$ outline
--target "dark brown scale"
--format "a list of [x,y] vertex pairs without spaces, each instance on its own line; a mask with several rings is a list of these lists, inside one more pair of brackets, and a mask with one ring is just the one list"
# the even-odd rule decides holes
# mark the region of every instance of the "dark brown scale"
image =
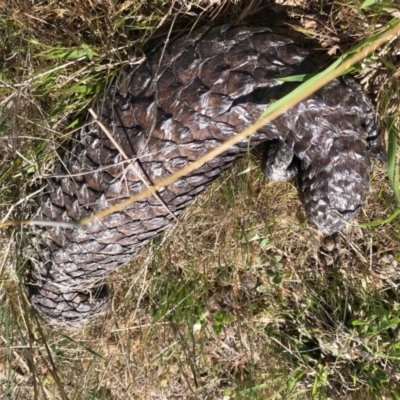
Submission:
[[[225,170],[255,145],[273,139],[280,141],[301,161],[301,188],[308,217],[325,233],[333,233],[343,228],[355,215],[364,202],[369,189],[370,161],[367,139],[377,137],[374,112],[360,86],[348,78],[333,81],[321,90],[258,131],[248,140],[243,140],[203,166],[158,192],[164,204],[152,196],[78,229],[67,229],[58,227],[37,228],[29,248],[32,262],[29,287],[33,304],[42,316],[52,323],[76,326],[96,315],[107,301],[106,291],[101,282],[107,273],[135,257],[142,246],[169,226],[188,204]],[[255,121],[269,104],[292,90],[295,85],[283,83],[275,78],[296,74],[315,72],[316,68],[306,51],[292,43],[290,39],[272,33],[266,28],[257,28],[220,26],[213,28],[204,28],[151,53],[142,65],[128,72],[100,102],[96,111],[113,136],[149,184],[157,183],[205,154]],[[44,219],[75,221],[104,209],[126,197],[141,192],[145,187],[110,140],[89,117],[88,123],[71,144],[71,150],[57,167],[57,173],[71,177],[50,180],[40,211]]]

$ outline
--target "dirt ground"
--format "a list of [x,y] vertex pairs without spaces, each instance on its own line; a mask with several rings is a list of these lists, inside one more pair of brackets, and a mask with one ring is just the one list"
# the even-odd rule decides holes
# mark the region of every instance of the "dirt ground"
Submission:
[[[181,222],[146,247],[137,258],[107,278],[111,298],[106,311],[82,330],[69,330],[47,325],[31,308],[25,289],[26,261],[20,247],[26,225],[2,228],[0,270],[0,391],[4,399],[360,399],[400,399],[399,293],[400,275],[397,144],[398,111],[398,38],[393,40],[359,64],[353,73],[375,101],[390,164],[374,163],[370,195],[356,223],[337,234],[325,237],[307,220],[294,182],[273,183],[266,181],[260,170],[261,150],[256,150],[223,176],[185,212]],[[31,218],[37,206],[38,193],[59,152],[84,121],[88,106],[127,65],[137,62],[147,50],[171,34],[210,24],[225,23],[269,26],[278,33],[289,36],[320,57],[323,66],[363,40],[369,40],[399,15],[393,4],[381,3],[362,8],[362,1],[340,2],[304,0],[283,1],[197,0],[154,1],[70,0],[64,2],[0,0],[0,190],[0,215],[3,221]]]

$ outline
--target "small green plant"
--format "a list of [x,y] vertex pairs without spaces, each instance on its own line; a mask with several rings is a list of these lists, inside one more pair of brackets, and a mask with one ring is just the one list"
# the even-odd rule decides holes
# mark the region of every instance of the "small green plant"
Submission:
[[267,274],[273,284],[279,285],[284,279],[288,279],[292,276],[291,275],[290,273],[285,273],[283,270],[282,257],[280,256],[273,256],[269,262],[269,266],[267,269]]
[[222,311],[216,311],[213,315],[214,319],[213,326],[215,332],[219,335],[223,330],[225,325],[228,324],[232,323],[235,319],[226,312]]

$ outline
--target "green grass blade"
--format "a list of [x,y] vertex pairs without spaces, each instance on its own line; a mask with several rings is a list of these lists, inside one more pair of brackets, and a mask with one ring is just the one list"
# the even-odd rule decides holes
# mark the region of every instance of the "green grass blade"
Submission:
[[66,339],[71,342],[75,344],[89,352],[91,354],[99,358],[104,360],[104,357],[102,356],[98,353],[86,346],[67,335],[65,332],[58,330],[58,334]]
[[399,177],[399,166],[397,160],[397,153],[398,145],[397,130],[395,126],[395,122],[391,119],[388,128],[388,176],[393,188],[396,199],[398,205],[400,205],[400,200]]
[[371,227],[378,226],[392,222],[400,213],[400,209],[397,209],[392,215],[387,218],[383,220],[376,220],[371,222],[365,223],[360,223],[359,226],[364,227]]
[[393,19],[388,23],[388,27],[383,31],[371,36],[354,46],[340,57],[328,67],[323,71],[313,76],[299,86],[289,94],[285,96],[279,100],[275,102],[267,108],[260,118],[262,118],[277,110],[279,107],[284,107],[288,100],[291,100],[304,90],[310,88],[329,73],[334,70],[347,61],[350,57],[356,53],[360,52],[365,46],[377,40],[386,34],[389,30],[393,28],[399,24],[399,19]]

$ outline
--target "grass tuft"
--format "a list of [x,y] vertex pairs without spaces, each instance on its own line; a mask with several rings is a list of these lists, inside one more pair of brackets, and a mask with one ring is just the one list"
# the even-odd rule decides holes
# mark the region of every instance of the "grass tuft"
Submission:
[[[393,39],[357,65],[353,72],[374,98],[388,148],[388,165],[375,165],[371,193],[359,219],[360,225],[326,238],[307,222],[293,183],[267,183],[259,170],[259,153],[250,155],[222,177],[185,213],[184,222],[150,244],[132,263],[108,276],[113,300],[105,313],[81,331],[63,330],[45,325],[32,310],[24,290],[24,259],[18,239],[24,234],[22,228],[14,226],[2,230],[0,266],[0,391],[4,399],[235,399],[369,399],[400,398],[399,304],[400,258],[398,131],[399,127],[397,39]],[[27,2],[4,0],[0,5],[0,152],[0,221],[32,218],[39,190],[62,148],[85,121],[88,106],[126,66],[141,62],[144,52],[167,36],[202,25],[222,22],[272,26],[276,32],[294,37],[323,58],[327,53],[338,57],[363,40],[367,43],[400,15],[394,3],[356,0],[345,2],[306,0],[286,1],[188,0],[176,1],[102,1]]]

